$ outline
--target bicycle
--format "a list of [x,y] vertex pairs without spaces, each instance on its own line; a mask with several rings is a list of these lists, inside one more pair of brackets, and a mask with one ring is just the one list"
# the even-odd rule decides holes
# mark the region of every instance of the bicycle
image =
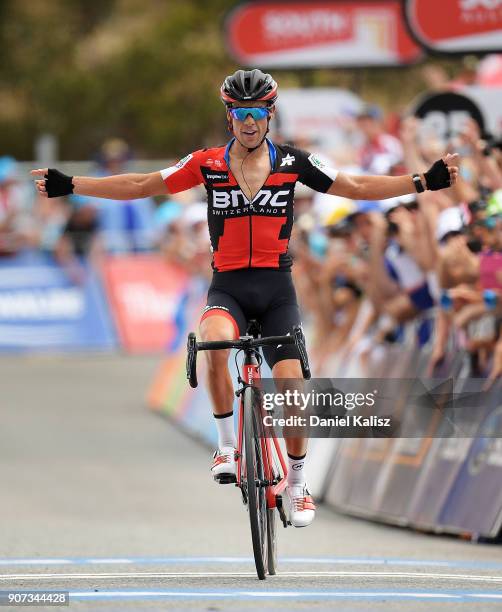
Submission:
[[[225,341],[197,342],[194,332],[189,333],[187,347],[187,377],[192,388],[197,387],[196,361],[198,351],[208,350],[237,349],[235,357],[238,372],[236,396],[240,398],[237,447],[236,451],[237,479],[235,486],[240,488],[243,504],[247,506],[250,522],[253,551],[258,579],[265,580],[267,570],[269,575],[275,575],[277,567],[276,508],[284,528],[288,526],[288,520],[283,506],[282,495],[287,485],[287,465],[282,453],[278,440],[272,431],[264,436],[263,415],[260,386],[260,367],[263,359],[258,347],[296,344],[299,354],[303,377],[310,380],[310,371],[303,332],[300,326],[295,326],[291,335],[260,338],[260,328],[255,320],[248,322],[247,334],[235,340]],[[244,353],[240,371],[237,363],[238,355]]]

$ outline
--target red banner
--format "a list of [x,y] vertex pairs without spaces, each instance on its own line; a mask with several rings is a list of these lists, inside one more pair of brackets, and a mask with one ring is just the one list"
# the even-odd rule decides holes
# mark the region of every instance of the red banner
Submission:
[[187,275],[182,269],[167,263],[158,255],[137,255],[110,258],[103,264],[103,273],[107,295],[114,317],[122,347],[130,353],[144,353],[165,351],[176,335],[178,322],[180,318],[180,310],[183,306],[182,299],[187,287]]
[[436,2],[429,0],[406,0],[406,18],[409,26],[414,35],[423,46],[434,51],[451,53],[492,52],[502,50],[502,0],[443,0]]
[[239,5],[229,16],[227,22],[227,41],[232,53],[238,61],[246,65],[286,67],[390,65],[398,65],[418,60],[421,51],[408,34],[403,22],[399,0],[361,1],[343,1],[333,0],[321,2],[256,2]]

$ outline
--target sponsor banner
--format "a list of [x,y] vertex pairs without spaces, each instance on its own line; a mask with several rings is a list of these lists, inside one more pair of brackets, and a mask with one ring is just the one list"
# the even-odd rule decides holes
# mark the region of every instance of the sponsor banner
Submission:
[[108,298],[117,327],[121,344],[125,350],[132,353],[163,352],[170,349],[172,345],[182,341],[180,330],[184,328],[184,323],[188,278],[185,271],[164,261],[159,254],[111,257],[103,262],[103,275]]
[[465,128],[466,122],[470,119],[474,119],[483,133],[485,129],[485,114],[478,104],[464,94],[449,91],[438,93],[426,94],[418,99],[412,106],[411,113],[421,120],[421,137],[425,139],[434,136],[444,143],[456,138]]
[[[384,463],[376,481],[373,501],[373,507],[378,514],[385,516],[390,520],[404,524],[408,522],[408,513],[409,501],[414,490],[424,462],[428,456],[433,439],[441,430],[441,421],[446,419],[440,417],[440,407],[444,409],[446,402],[452,399],[453,385],[450,378],[447,384],[428,385],[429,390],[426,403],[435,407],[429,412],[426,419],[416,419],[413,415],[414,411],[423,409],[411,399],[416,393],[414,386],[403,384],[400,390],[394,394],[395,402],[394,410],[398,412],[403,423],[410,422],[411,430],[416,432],[416,438],[398,438],[388,448]],[[419,351],[409,348],[399,357],[395,354],[396,362],[402,362],[405,372],[414,372],[417,377],[426,379],[430,354],[426,349]],[[444,435],[452,435],[454,432],[448,431]],[[449,371],[443,380],[448,380]]]
[[115,334],[107,306],[97,277],[93,269],[87,264],[82,265],[82,283],[75,286],[63,268],[53,262],[49,256],[29,253],[0,261],[0,351],[45,350],[69,350],[84,349],[101,350],[114,348],[116,344]]
[[475,438],[470,446],[469,451],[454,483],[449,489],[449,495],[437,521],[448,530],[463,530],[478,535],[496,537],[500,531],[502,514],[502,383],[500,380],[491,393],[487,403],[479,408],[484,414],[484,418]]
[[428,50],[447,53],[479,53],[498,52],[502,50],[502,0],[442,0],[436,3],[429,0],[405,0],[405,15],[408,26],[415,39]]
[[[458,437],[438,438],[430,441],[430,448],[425,457],[414,488],[409,497],[409,504],[406,514],[411,524],[420,528],[437,529],[437,522],[439,515],[449,491],[467,454],[477,427],[476,422],[474,422],[468,438],[464,428],[458,433]],[[456,352],[444,361],[444,363],[438,370],[438,375],[450,376],[455,382],[454,393],[458,396],[462,391],[463,385],[458,377],[462,368],[464,356],[461,352]]]
[[[461,373],[464,356],[457,351],[454,359],[449,360],[447,376],[454,382],[453,394],[437,388],[430,389],[428,399],[433,399],[443,417],[431,423],[431,429],[421,436],[393,439],[342,439],[332,465],[327,471],[326,501],[336,507],[353,514],[390,523],[453,533],[468,533],[488,537],[497,537],[502,525],[502,426],[501,380],[490,392],[483,391],[484,379],[463,379]],[[402,392],[395,393],[396,411],[400,410],[404,420],[408,420],[414,405],[408,384],[403,384]],[[408,365],[419,376],[425,369],[427,360],[423,355],[418,358],[406,359]],[[451,408],[445,412],[447,404]]]
[[321,2],[248,2],[237,7],[228,17],[226,25],[226,38],[230,51],[239,63],[264,67],[361,66],[393,66],[411,63],[419,59],[421,51],[406,30],[399,0],[333,0]]

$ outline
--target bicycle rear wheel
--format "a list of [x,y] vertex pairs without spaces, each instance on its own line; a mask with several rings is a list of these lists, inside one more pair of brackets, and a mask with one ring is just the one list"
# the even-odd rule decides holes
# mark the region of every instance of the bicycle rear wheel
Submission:
[[266,578],[267,552],[267,520],[268,516],[263,458],[260,436],[262,430],[258,407],[255,403],[255,393],[251,387],[247,387],[244,392],[243,403],[244,414],[243,433],[245,467],[244,474],[246,482],[248,507],[252,539],[253,551],[258,578],[262,580]]

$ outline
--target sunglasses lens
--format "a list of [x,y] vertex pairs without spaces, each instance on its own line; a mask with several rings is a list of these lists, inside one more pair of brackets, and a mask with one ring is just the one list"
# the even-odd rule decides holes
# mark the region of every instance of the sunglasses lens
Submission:
[[256,108],[239,108],[231,109],[231,113],[233,117],[240,121],[244,121],[250,114],[254,120],[262,119],[268,116],[269,112],[267,108],[261,107]]

